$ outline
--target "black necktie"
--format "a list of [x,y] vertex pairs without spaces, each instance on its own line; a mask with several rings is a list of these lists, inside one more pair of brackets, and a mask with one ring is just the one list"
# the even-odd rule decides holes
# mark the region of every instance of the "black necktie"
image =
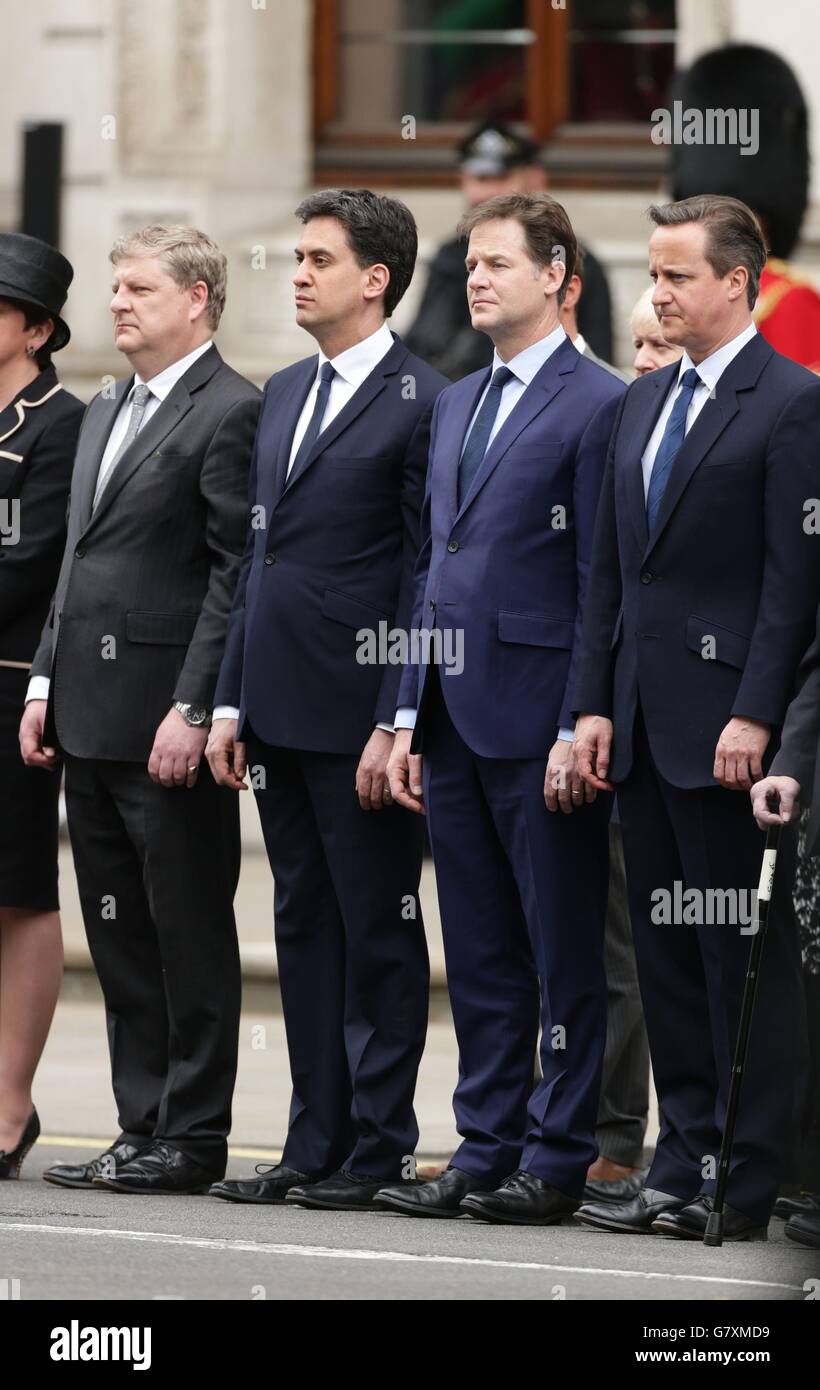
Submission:
[[326,409],[332,381],[336,373],[330,361],[323,363],[313,412],[302,440],[286,479],[286,486],[290,485],[302,470],[320,433],[322,421]]
[[458,506],[460,507],[468,492],[486,452],[490,435],[496,418],[504,385],[513,378],[514,374],[505,365],[497,369],[493,375],[491,384],[468,436],[459,465],[458,476]]

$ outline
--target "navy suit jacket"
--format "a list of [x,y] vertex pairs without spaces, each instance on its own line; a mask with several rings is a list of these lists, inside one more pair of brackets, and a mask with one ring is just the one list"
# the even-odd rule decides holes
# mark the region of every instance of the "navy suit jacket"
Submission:
[[[589,361],[566,338],[540,368],[490,444],[466,498],[457,506],[458,467],[467,430],[491,369],[479,371],[446,388],[433,411],[428,480],[422,522],[423,543],[417,564],[414,627],[462,630],[464,670],[460,675],[441,666],[441,685],[451,718],[468,747],[482,756],[502,758],[546,757],[562,724],[572,725],[570,698],[580,637],[580,620],[597,506],[610,434],[624,386],[613,375]],[[419,709],[413,748],[422,746],[425,698],[429,685],[428,664],[420,662],[405,667],[398,703]]]
[[609,776],[616,782],[625,779],[632,764],[632,733],[639,698],[655,762],[664,779],[681,788],[712,786],[715,748],[724,725],[737,715],[778,727],[784,719],[799,662],[812,637],[820,589],[820,541],[805,526],[808,500],[820,497],[820,383],[812,373],[777,353],[757,334],[730,363],[688,433],[670,472],[652,540],[648,536],[641,459],[679,367],[678,362],[635,381],[625,395],[612,438],[597,525],[585,616],[583,649],[573,711],[603,715],[614,721],[614,744]]
[[401,665],[360,663],[358,631],[408,626],[412,602],[412,574],[419,541],[419,517],[423,498],[432,404],[447,381],[393,337],[394,344],[316,441],[304,469],[286,484],[287,465],[296,424],[318,369],[315,355],[274,374],[266,384],[251,465],[248,531],[214,703],[239,707],[238,735],[242,739],[248,721],[259,738],[272,745],[339,754],[360,752],[378,722],[393,722],[401,673]]

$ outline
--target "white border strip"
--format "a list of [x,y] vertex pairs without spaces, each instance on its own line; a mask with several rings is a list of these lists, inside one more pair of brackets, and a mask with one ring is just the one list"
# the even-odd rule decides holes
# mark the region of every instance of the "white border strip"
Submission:
[[0,1229],[50,1234],[65,1234],[120,1239],[164,1245],[179,1245],[203,1249],[243,1252],[265,1255],[453,1265],[528,1270],[544,1272],[615,1276],[650,1280],[654,1279],[773,1289],[804,1293],[803,1287],[780,1283],[715,1276],[616,1269],[460,1256],[417,1254],[404,1252],[256,1242],[231,1239],[198,1238],[158,1232],[76,1227],[23,1222],[0,1222]]

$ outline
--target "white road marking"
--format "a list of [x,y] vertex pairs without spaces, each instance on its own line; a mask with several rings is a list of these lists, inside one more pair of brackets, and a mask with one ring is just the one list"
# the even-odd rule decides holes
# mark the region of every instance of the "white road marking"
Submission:
[[785,1290],[802,1293],[802,1287],[775,1282],[693,1274],[682,1274],[579,1266],[461,1256],[417,1254],[404,1252],[256,1242],[231,1239],[199,1238],[159,1232],[77,1227],[23,1222],[0,1222],[0,1229],[49,1234],[63,1234],[120,1239],[130,1241],[267,1255],[454,1265],[540,1271],[550,1273],[615,1276],[650,1280],[654,1279]]

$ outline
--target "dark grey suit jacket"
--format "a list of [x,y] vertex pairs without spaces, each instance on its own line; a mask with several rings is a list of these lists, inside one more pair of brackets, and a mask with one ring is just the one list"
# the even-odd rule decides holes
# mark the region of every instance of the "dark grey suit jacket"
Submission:
[[117,413],[134,378],[118,383],[113,398],[95,397],[85,414],[73,470],[67,541],[54,598],[30,674],[51,676],[45,738],[76,757],[147,761],[157,728],[175,699],[211,707],[245,535],[248,473],[261,392],[224,363],[214,346],[197,359],[150,418],[110,474],[93,514],[92,503],[100,463]]
[[800,801],[803,808],[811,806],[807,835],[807,853],[820,853],[820,758],[818,754],[820,742],[820,610],[815,638],[802,660],[797,677],[797,694],[788,708],[782,731],[780,747],[769,769],[769,775],[790,776],[799,782],[801,788]]

